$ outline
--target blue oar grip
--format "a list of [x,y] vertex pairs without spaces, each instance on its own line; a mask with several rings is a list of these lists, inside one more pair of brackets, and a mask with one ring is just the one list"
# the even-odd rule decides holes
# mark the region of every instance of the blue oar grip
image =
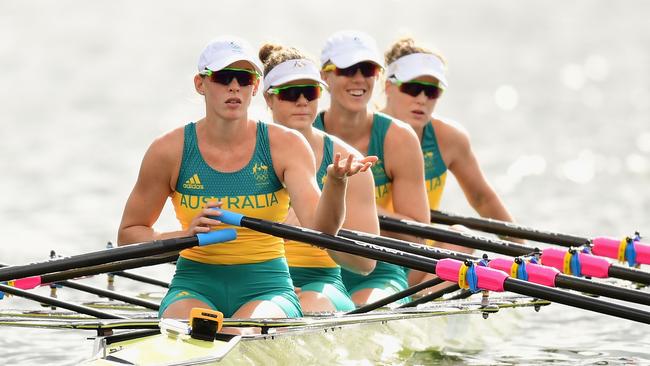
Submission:
[[220,216],[212,217],[215,219],[227,224],[235,226],[241,226],[241,221],[244,216],[240,214],[232,212],[219,209],[217,209],[221,214]]
[[237,238],[237,234],[235,229],[229,228],[227,229],[218,230],[205,233],[200,233],[196,234],[200,246],[208,245],[233,240]]

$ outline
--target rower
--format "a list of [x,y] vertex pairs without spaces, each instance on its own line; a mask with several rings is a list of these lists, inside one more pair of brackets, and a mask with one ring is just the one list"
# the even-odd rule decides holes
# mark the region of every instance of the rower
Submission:
[[[261,66],[249,43],[237,37],[228,36],[215,39],[206,46],[199,57],[197,72],[193,79],[195,89],[205,102],[205,116],[169,132],[154,141],[144,156],[138,178],[125,207],[118,235],[118,244],[122,245],[162,238],[189,236],[228,226],[220,222],[220,208],[262,219],[281,222],[286,218],[290,201],[295,214],[305,227],[335,235],[344,220],[344,195],[348,177],[370,168],[370,161],[351,159],[345,165],[336,158],[327,174],[328,180],[321,193],[314,183],[315,171],[313,153],[303,138],[285,127],[248,119],[248,108],[260,85]],[[292,284],[284,255],[282,239],[237,226],[237,240],[205,247],[194,247],[181,251],[169,289],[160,306],[160,317],[188,319],[192,307],[220,310],[225,317],[246,318],[280,318],[301,316],[302,312]],[[156,232],[153,227],[169,197],[183,229],[171,232]]]
[[[360,153],[339,139],[311,126],[317,114],[318,103],[322,90],[327,86],[320,76],[318,67],[299,50],[266,43],[260,50],[259,54],[264,66],[264,96],[273,116],[274,122],[296,130],[304,136],[315,154],[317,170],[316,182],[322,190],[328,167],[336,155],[362,157]],[[294,241],[285,241],[285,249],[292,279],[304,312],[314,312],[350,311],[355,307],[341,279],[341,266],[350,271],[364,275],[374,270],[375,260],[339,252],[324,250],[311,245]],[[372,173],[368,170],[349,179],[346,195],[346,214],[343,226],[349,229],[376,234],[380,232],[374,200],[374,191]],[[290,215],[288,223],[299,225],[294,215]]]
[[[424,179],[423,160],[416,134],[407,124],[380,113],[369,113],[368,106],[376,81],[384,63],[373,38],[364,33],[357,31],[342,31],[329,36],[320,56],[322,77],[329,86],[331,101],[329,108],[317,116],[313,126],[340,138],[365,155],[376,155],[379,159],[372,169],[375,186],[375,197],[378,213],[423,222],[429,222],[429,211],[427,206]],[[343,280],[356,304],[361,305],[403,290],[407,287],[406,269],[397,265],[378,262],[374,271],[366,277],[344,270],[342,272]],[[422,241],[411,236],[383,233],[412,241]]]
[[[441,55],[419,45],[411,38],[404,38],[394,43],[385,54],[385,61],[387,65],[387,78],[385,83],[386,105],[382,112],[408,123],[418,136],[424,161],[425,179],[429,209],[438,210],[446,181],[447,171],[451,171],[465,194],[468,202],[481,216],[501,220],[512,222],[513,218],[485,177],[472,150],[467,132],[458,123],[434,114],[434,110],[440,97],[447,88],[446,63]],[[413,284],[430,279],[433,275],[412,271],[408,279]],[[446,243],[436,243],[437,246],[456,251],[471,253],[471,249]]]

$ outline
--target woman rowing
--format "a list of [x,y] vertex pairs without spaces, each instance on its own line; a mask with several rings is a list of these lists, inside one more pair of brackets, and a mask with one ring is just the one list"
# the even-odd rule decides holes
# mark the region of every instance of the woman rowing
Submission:
[[[340,138],[365,155],[373,155],[380,158],[372,168],[375,184],[375,200],[378,213],[425,223],[429,221],[429,212],[424,184],[423,160],[416,134],[411,127],[384,114],[368,112],[368,106],[374,86],[383,64],[382,58],[373,39],[364,33],[356,31],[343,31],[334,34],[328,39],[321,53],[322,78],[328,83],[331,99],[330,108],[316,116],[314,126]],[[403,267],[382,262],[378,262],[374,271],[366,277],[342,270],[344,282],[356,304],[371,302],[407,288],[406,272]],[[404,239],[415,241],[411,236]],[[382,233],[386,235],[397,236],[394,234]]]
[[[126,204],[117,239],[121,245],[161,238],[187,236],[210,231],[220,224],[218,207],[249,216],[279,222],[286,220],[289,202],[303,226],[335,235],[345,216],[344,197],[348,176],[369,168],[370,163],[349,158],[344,166],[338,154],[327,171],[327,182],[321,194],[315,182],[314,156],[304,138],[298,133],[289,129],[248,119],[247,109],[259,87],[261,68],[254,52],[246,42],[236,37],[223,37],[210,42],[200,55],[194,85],[197,92],[205,98],[205,116],[198,121],[173,130],[154,141],[144,156],[136,184]],[[260,317],[296,317],[302,314],[288,271],[281,239],[236,226],[238,237],[235,241],[206,247],[196,247],[182,251],[168,292],[160,304],[161,317],[187,318],[192,307],[205,307],[219,310],[227,317],[245,318]],[[170,197],[183,230],[163,233],[155,232],[153,227],[168,197]]]
[[[264,97],[276,123],[297,130],[306,138],[316,157],[317,174],[316,181],[322,187],[326,177],[327,166],[331,164],[336,154],[349,155],[362,159],[362,155],[344,142],[311,126],[318,112],[318,100],[326,83],[321,79],[317,65],[296,48],[286,48],[278,45],[266,44],[260,49],[259,56],[264,66]],[[301,305],[304,312],[343,311],[353,310],[355,306],[343,284],[339,265],[353,272],[366,275],[374,269],[376,261],[344,253],[324,250],[311,245],[292,241],[285,241],[285,251],[292,279],[297,289]],[[376,234],[380,232],[374,200],[374,184],[371,172],[367,171],[349,179],[346,196],[346,216],[343,226],[349,229]]]
[[[445,74],[446,64],[442,56],[418,45],[410,37],[395,42],[385,54],[385,61],[387,65],[387,79],[385,83],[386,105],[382,112],[408,123],[418,136],[424,161],[427,194],[430,209],[434,210],[438,209],[445,184],[448,169],[453,174],[463,191],[468,202],[481,216],[506,221],[513,221],[512,217],[494,190],[487,181],[472,150],[467,132],[458,124],[433,114],[439,98],[448,85]],[[440,242],[440,246],[457,251],[471,252],[470,249]],[[420,279],[411,278],[411,282],[419,282]]]

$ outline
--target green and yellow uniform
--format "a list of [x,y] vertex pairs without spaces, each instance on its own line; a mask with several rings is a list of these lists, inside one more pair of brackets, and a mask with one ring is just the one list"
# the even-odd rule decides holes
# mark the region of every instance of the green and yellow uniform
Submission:
[[[285,241],[286,256],[289,266],[291,276],[295,286],[301,288],[302,291],[315,291],[323,294],[328,297],[337,311],[346,311],[353,310],[355,306],[343,284],[341,276],[341,268],[332,260],[327,251],[309,244],[293,241]],[[324,136],[323,158],[316,175],[317,182],[322,191],[327,175],[327,167],[333,162],[334,148],[333,142],[328,135]]]
[[[391,182],[384,169],[384,141],[388,130],[392,122],[391,117],[381,113],[374,113],[371,130],[371,135],[366,156],[377,156],[379,160],[371,168],[374,179],[375,189],[375,199],[377,206],[382,208],[390,212],[394,212],[392,201],[392,197]],[[405,269],[400,266],[379,261],[376,264],[375,270],[366,276],[361,275],[342,269],[342,275],[343,281],[350,294],[365,288],[380,288],[390,292],[398,292],[407,288],[408,286]],[[325,131],[325,127],[323,117],[323,113],[319,113],[313,125],[319,129]]]
[[[288,317],[302,316],[298,300],[294,292],[284,253],[283,239],[242,227],[234,227],[223,224],[220,228],[233,227],[237,232],[237,239],[233,241],[204,247],[195,247],[181,251],[175,274],[167,294],[161,303],[160,314],[173,302],[188,298],[195,298],[206,303],[230,317],[238,308],[248,302],[256,300],[269,300],[280,306]],[[209,166],[203,158],[198,146],[195,122],[185,125],[183,155],[175,192],[171,198],[177,217],[184,229],[188,228],[192,220],[210,201],[219,200],[223,202],[222,208],[243,215],[282,223],[286,218],[289,205],[288,193],[274,172],[266,123],[258,122],[255,149],[251,159],[241,170],[234,172],[220,172]]]
[[425,182],[427,195],[430,209],[434,210],[439,208],[440,203],[446,180],[447,172],[447,167],[441,155],[434,128],[431,121],[424,126],[423,137],[421,143],[421,148],[424,160]]

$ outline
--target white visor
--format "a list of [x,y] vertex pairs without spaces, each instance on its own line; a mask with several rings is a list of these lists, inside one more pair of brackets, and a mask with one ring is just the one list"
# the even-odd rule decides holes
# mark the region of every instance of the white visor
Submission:
[[361,62],[368,61],[375,63],[383,68],[383,59],[373,38],[363,32],[350,30],[348,31],[341,31],[334,34],[328,38],[324,47],[322,50],[320,59],[322,67],[329,61],[339,68],[345,68]]
[[389,65],[387,70],[387,74],[390,78],[392,76],[401,81],[409,81],[421,76],[431,76],[437,79],[443,88],[447,88],[447,81],[445,75],[445,70],[446,68],[441,59],[435,55],[423,53],[415,53],[401,57]]
[[286,83],[298,80],[312,80],[323,85],[325,88],[328,85],[321,79],[319,70],[315,64],[310,60],[306,59],[294,59],[292,60],[285,61],[275,66],[264,78],[264,91],[266,91],[270,88],[279,86]]
[[260,62],[251,46],[244,40],[240,38],[232,36],[224,36],[211,41],[204,49],[199,58],[198,65],[198,71],[201,72],[207,69],[214,71],[220,70],[237,61],[247,61],[253,66],[260,75],[262,75],[262,69]]

